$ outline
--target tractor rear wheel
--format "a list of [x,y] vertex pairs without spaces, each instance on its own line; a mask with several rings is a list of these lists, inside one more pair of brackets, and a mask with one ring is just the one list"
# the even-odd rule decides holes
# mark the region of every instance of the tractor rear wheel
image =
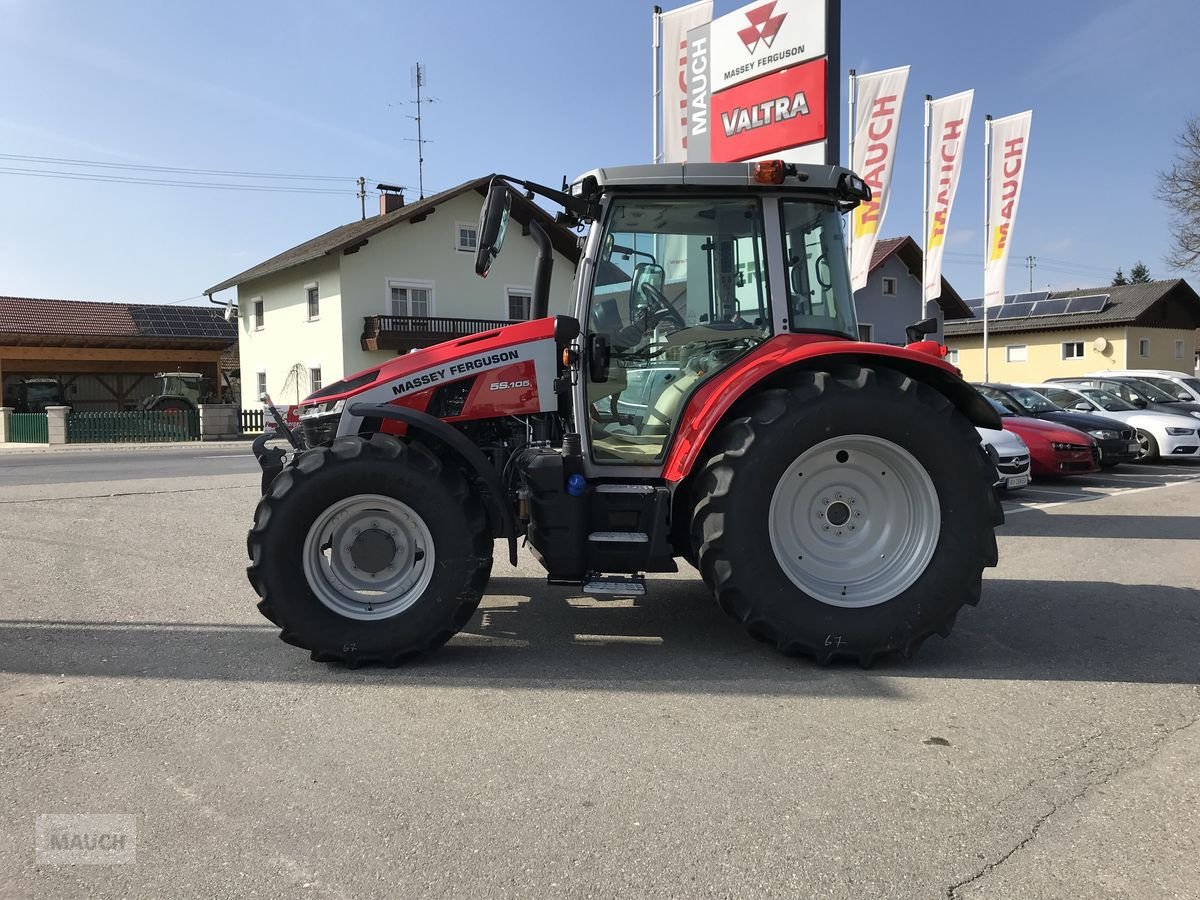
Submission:
[[847,365],[834,371],[799,372],[786,387],[769,389],[753,397],[717,437],[716,450],[700,473],[691,537],[702,573],[723,608],[758,638],[790,654],[811,654],[823,663],[843,655],[868,665],[878,656],[895,650],[910,654],[933,632],[947,636],[962,604],[979,602],[983,569],[998,562],[994,528],[1003,518],[991,484],[995,477],[972,426],[939,391],[892,370]]
[[478,606],[492,566],[492,540],[483,506],[459,469],[445,464],[424,446],[377,434],[369,438],[345,437],[302,454],[273,480],[258,506],[248,540],[248,578],[261,599],[258,610],[281,629],[282,640],[311,651],[313,659],[357,665],[376,663],[395,666],[411,656],[437,649],[465,625]]

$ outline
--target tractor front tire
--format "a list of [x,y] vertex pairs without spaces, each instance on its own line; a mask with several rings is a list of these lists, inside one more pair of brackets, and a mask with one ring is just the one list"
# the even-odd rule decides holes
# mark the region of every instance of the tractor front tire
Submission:
[[358,665],[397,665],[411,657],[435,650],[465,626],[477,607],[490,576],[493,542],[482,503],[460,470],[443,462],[424,446],[377,433],[369,438],[341,437],[326,446],[305,451],[273,480],[258,505],[248,540],[248,578],[260,598],[259,611],[280,628],[283,641],[310,651],[314,660]]
[[899,650],[909,656],[933,632],[947,636],[962,605],[979,602],[983,569],[998,563],[994,528],[1004,517],[991,485],[995,477],[972,426],[941,392],[891,369],[848,364],[833,370],[799,372],[784,386],[765,390],[746,401],[716,438],[715,448],[698,477],[691,532],[700,570],[725,611],[743,623],[751,635],[789,654],[807,654],[824,663],[847,656],[868,667],[878,656]]

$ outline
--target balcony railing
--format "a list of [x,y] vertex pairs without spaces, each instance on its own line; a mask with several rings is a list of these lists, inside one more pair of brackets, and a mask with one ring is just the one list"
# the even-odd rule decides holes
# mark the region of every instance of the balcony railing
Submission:
[[383,350],[403,353],[437,343],[491,330],[512,324],[507,321],[451,317],[414,317],[381,315],[365,317],[361,343],[362,348],[367,351]]

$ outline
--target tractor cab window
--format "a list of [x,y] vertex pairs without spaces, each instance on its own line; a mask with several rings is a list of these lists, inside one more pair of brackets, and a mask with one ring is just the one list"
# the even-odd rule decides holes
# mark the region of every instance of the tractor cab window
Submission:
[[603,353],[609,362],[588,376],[588,402],[593,455],[598,462],[652,463],[661,459],[687,397],[701,382],[771,335],[761,202],[754,198],[720,198],[660,199],[639,197],[615,199],[609,208],[596,266],[588,325],[590,354]]
[[858,333],[840,216],[832,207],[801,201],[784,200],[780,202],[782,220],[791,330],[806,332],[826,332],[857,340]]

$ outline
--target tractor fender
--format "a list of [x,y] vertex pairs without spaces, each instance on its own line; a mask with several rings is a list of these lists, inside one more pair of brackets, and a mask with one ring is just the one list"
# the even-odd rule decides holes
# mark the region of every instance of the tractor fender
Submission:
[[511,565],[517,565],[517,523],[511,507],[505,502],[506,492],[495,469],[477,446],[460,432],[440,419],[423,412],[405,407],[387,404],[356,403],[346,410],[351,415],[363,418],[375,418],[395,420],[436,440],[461,459],[487,486],[489,496],[484,498],[489,519],[500,536],[507,538]]
[[790,371],[816,367],[840,361],[850,361],[865,365],[886,366],[927,384],[943,393],[975,426],[998,429],[1002,426],[998,413],[971,385],[964,381],[956,367],[928,353],[883,344],[867,344],[817,335],[779,335],[704,381],[688,401],[665,460],[663,476],[670,483],[678,483],[689,475],[709,438],[739,399]]

